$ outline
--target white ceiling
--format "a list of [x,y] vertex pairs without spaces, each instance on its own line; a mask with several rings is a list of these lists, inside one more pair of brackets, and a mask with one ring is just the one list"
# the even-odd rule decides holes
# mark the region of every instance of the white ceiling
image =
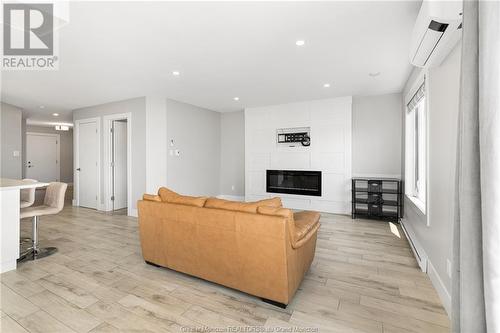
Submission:
[[[421,2],[405,1],[349,1],[345,2],[196,2],[172,3],[161,2],[74,2],[70,4],[69,23],[60,29],[60,66],[58,71],[22,71],[2,73],[2,100],[24,108],[32,119],[54,119],[50,113],[59,112],[61,120],[71,120],[72,109],[135,97],[156,94],[222,112],[239,110],[250,107],[348,95],[368,95],[400,92],[411,70],[408,54],[411,31]],[[305,40],[305,46],[295,46],[295,40]],[[369,77],[369,72],[382,72],[378,77]],[[176,69],[182,74],[175,78],[171,73]],[[324,88],[323,83],[331,83],[331,88]],[[240,101],[232,100],[237,95]]]

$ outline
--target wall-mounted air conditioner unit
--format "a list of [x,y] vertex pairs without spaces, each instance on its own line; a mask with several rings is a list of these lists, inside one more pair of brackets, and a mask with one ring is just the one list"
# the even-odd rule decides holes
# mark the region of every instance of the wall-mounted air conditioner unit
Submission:
[[440,1],[424,0],[420,9],[413,32],[410,56],[410,62],[415,66],[425,68],[439,66],[444,59],[454,47],[461,37],[462,29],[462,1]]

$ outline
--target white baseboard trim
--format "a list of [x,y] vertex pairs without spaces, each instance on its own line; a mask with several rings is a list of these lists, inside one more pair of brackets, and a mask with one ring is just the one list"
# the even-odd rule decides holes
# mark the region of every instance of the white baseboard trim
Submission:
[[218,197],[216,198],[222,199],[234,201],[245,201],[245,197],[243,196],[225,195],[221,195],[223,194],[215,196]]
[[417,240],[414,234],[412,229],[409,225],[405,223],[405,219],[401,219],[401,224],[402,228],[410,244],[413,253],[422,271],[426,273],[429,277],[433,286],[437,292],[440,299],[447,313],[449,317],[451,313],[451,297],[442,280],[432,264],[423,248]]
[[11,261],[2,262],[0,265],[0,273],[3,273],[9,271],[15,270],[17,267],[17,261],[15,260]]
[[441,301],[449,317],[451,313],[451,297],[443,282],[431,262],[432,261],[428,261],[428,268],[427,273],[433,285],[436,290]]

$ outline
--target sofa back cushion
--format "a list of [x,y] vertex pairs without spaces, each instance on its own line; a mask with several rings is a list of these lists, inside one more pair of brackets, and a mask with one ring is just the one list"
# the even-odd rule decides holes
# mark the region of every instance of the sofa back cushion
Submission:
[[200,207],[204,207],[207,197],[199,197],[187,196],[181,195],[164,187],[162,187],[158,190],[158,194],[162,202],[166,202],[170,203],[187,205],[191,206]]
[[143,194],[143,200],[151,201],[162,202],[162,200],[160,196],[159,195]]
[[263,206],[279,208],[283,207],[282,204],[281,198],[279,197],[274,197],[274,198],[259,200],[261,201],[256,201],[257,206]]
[[210,208],[220,209],[250,213],[257,213],[257,208],[260,206],[281,207],[281,199],[277,197],[276,198],[266,199],[254,202],[243,202],[233,201],[215,198],[210,198],[206,200],[205,207]]
[[223,210],[237,211],[251,213],[257,213],[257,205],[254,203],[249,203],[234,201],[227,200],[215,198],[208,198],[205,204],[205,208],[225,209]]
[[[266,206],[270,207],[281,208],[282,206],[281,198],[277,197],[251,202],[241,202],[214,198],[183,196],[165,187],[161,187],[158,191],[158,195],[161,199],[162,202],[181,204],[199,207],[213,208],[251,213],[257,213],[257,208],[261,206]],[[147,198],[151,200],[153,198]]]
[[163,202],[169,202],[174,198],[180,195],[175,192],[170,190],[165,187],[161,187],[158,191],[158,194]]
[[204,207],[206,200],[207,202],[207,197],[197,197],[187,196],[177,195],[167,202],[172,203],[186,205],[198,207]]
[[292,210],[284,208],[277,207],[263,206],[259,206],[257,210],[258,213],[261,214],[266,215],[279,216],[287,218],[293,220],[293,214]]

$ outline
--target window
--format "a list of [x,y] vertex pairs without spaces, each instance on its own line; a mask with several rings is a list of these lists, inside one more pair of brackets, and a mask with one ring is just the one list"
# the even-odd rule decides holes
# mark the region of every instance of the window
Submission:
[[426,162],[427,158],[426,133],[426,107],[425,82],[423,82],[408,102],[406,110],[406,124],[405,128],[406,132],[405,157],[405,193],[408,198],[413,201],[418,208],[424,213],[426,209]]

